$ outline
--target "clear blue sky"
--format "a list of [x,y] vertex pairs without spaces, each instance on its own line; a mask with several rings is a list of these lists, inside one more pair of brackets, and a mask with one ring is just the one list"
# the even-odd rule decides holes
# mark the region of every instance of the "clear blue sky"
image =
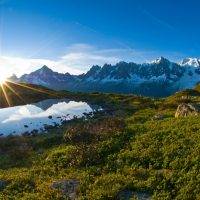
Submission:
[[[66,59],[68,67],[71,60],[80,58],[81,54],[87,52],[87,57],[94,56],[87,60],[83,59],[83,65],[91,65],[96,60],[100,65],[104,62],[114,62],[123,59],[129,61],[144,62],[159,56],[164,56],[173,60],[179,60],[184,57],[200,57],[200,1],[196,0],[96,0],[0,0],[0,14],[1,19],[0,24],[0,41],[1,55],[6,56],[30,59],[47,59],[56,61]],[[84,71],[89,66],[81,66],[80,64],[72,62],[72,66]]]

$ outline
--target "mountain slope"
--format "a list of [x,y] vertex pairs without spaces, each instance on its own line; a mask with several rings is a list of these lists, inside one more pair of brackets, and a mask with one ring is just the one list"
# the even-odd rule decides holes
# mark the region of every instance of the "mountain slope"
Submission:
[[46,66],[45,66],[38,70],[29,74],[26,74],[19,78],[19,81],[29,83],[41,85],[54,89],[59,90],[65,90],[87,92],[93,92],[97,91],[102,92],[131,93],[142,95],[151,96],[167,96],[177,91],[188,88],[192,88],[199,82],[200,78],[200,60],[195,58],[190,58],[184,59],[180,64],[172,62],[162,57],[150,63],[138,64],[132,62],[128,63],[124,62],[120,62],[115,65],[106,64],[102,67],[97,65],[92,67],[87,73],[80,75],[70,75],[69,73],[63,74],[54,72]]
[[20,77],[20,81],[33,84],[42,85],[49,88],[62,90],[60,89],[65,89],[71,86],[71,83],[73,83],[75,78],[75,77],[67,73],[65,74],[54,72],[46,66],[43,66],[42,68],[33,72],[29,74],[26,74]]
[[1,85],[0,86],[0,108],[5,107],[31,103],[43,100],[44,99],[51,98],[55,98],[59,97],[60,93],[54,91],[41,86],[34,85],[30,84],[17,84],[9,81]]

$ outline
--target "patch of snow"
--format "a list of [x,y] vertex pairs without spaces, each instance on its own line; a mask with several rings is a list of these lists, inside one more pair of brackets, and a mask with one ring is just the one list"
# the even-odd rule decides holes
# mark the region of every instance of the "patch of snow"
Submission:
[[165,58],[161,56],[162,57],[157,58],[157,59],[150,62],[149,64],[158,64],[163,60],[168,60],[166,59]]
[[148,80],[153,81],[166,81],[167,79],[166,75],[164,73],[163,75],[156,77],[157,76],[153,76]]
[[187,66],[200,67],[200,59],[196,58],[186,58],[182,60],[179,64],[182,66]]

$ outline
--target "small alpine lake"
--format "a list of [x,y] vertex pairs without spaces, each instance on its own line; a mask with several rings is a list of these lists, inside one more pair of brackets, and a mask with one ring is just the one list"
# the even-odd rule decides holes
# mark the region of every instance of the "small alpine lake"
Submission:
[[48,99],[40,102],[31,104],[0,109],[0,136],[6,136],[12,134],[12,135],[29,134],[44,132],[46,130],[51,127],[62,125],[65,122],[75,118],[79,118],[89,115],[87,114],[91,115],[95,112],[101,110],[100,106],[94,105],[89,105],[88,103],[81,101],[76,101],[65,99]]

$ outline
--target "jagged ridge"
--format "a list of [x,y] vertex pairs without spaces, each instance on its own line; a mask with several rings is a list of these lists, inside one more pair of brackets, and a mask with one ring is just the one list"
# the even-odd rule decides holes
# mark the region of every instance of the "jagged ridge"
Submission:
[[149,96],[166,96],[183,89],[190,88],[194,87],[200,80],[200,60],[195,58],[188,58],[179,63],[174,63],[165,58],[161,57],[150,63],[138,64],[132,62],[128,63],[124,62],[120,62],[115,65],[106,64],[102,67],[97,65],[92,67],[87,73],[80,75],[71,75],[68,73],[64,74],[53,71],[46,66],[44,66],[40,69],[32,73],[21,76],[17,81],[25,82],[42,85],[53,89],[60,90],[80,91],[85,92],[95,92],[93,91],[106,92],[132,93]]

